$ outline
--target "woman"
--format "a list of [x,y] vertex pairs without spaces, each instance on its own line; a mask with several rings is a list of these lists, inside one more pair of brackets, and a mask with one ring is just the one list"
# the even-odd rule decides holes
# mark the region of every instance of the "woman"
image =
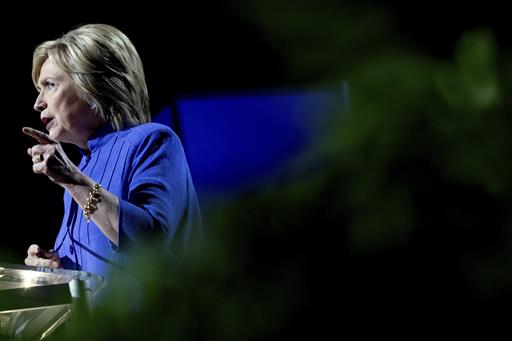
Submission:
[[[34,172],[46,175],[50,180],[64,188],[64,217],[53,251],[47,252],[34,245],[29,247],[25,264],[82,270],[106,276],[112,267],[122,266],[125,251],[151,238],[158,238],[174,252],[181,253],[191,240],[203,236],[198,202],[182,146],[176,135],[166,126],[150,123],[149,100],[141,60],[131,41],[119,29],[103,24],[89,24],[72,30],[57,40],[44,42],[35,49],[33,57],[32,77],[39,94],[33,107],[41,113],[41,119],[48,133],[25,127],[22,131],[36,140],[37,144],[27,150],[32,159]],[[73,144],[81,150],[82,158],[78,166],[73,164],[62,149],[60,142]]]

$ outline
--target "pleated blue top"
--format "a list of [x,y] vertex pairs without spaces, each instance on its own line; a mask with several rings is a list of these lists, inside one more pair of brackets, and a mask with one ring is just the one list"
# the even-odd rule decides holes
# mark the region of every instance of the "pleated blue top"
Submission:
[[167,246],[171,252],[179,254],[194,240],[202,238],[203,233],[198,201],[182,145],[179,139],[169,127],[156,123],[148,123],[118,131],[106,126],[100,129],[91,136],[88,142],[90,153],[84,153],[78,167],[101,186],[119,198],[119,246],[114,246],[96,225],[92,219],[87,223],[81,208],[77,205],[68,192],[64,192],[64,214],[62,224],[54,246],[61,258],[62,268],[91,272],[107,278],[112,267],[122,267],[126,257],[126,252],[142,242],[147,237],[155,237]]

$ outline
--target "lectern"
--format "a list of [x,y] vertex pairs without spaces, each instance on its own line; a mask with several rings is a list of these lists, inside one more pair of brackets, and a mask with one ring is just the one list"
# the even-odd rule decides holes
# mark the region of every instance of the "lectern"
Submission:
[[105,287],[105,280],[100,276],[86,272],[61,269],[52,269],[44,267],[31,267],[23,265],[0,263],[0,340],[16,338],[34,340],[44,339],[50,335],[64,322],[75,314],[89,314],[93,303],[93,298]]

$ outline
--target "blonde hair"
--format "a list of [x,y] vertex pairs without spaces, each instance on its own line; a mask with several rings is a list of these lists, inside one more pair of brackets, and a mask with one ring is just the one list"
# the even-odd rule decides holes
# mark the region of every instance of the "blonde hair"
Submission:
[[126,35],[113,26],[102,24],[88,24],[72,30],[55,40],[44,42],[37,46],[33,54],[32,75],[33,83],[37,84],[43,63],[49,58],[68,74],[73,79],[76,90],[81,97],[95,107],[97,112],[105,122],[111,124],[114,129],[119,130],[126,126],[141,124],[150,121],[149,98],[142,63],[134,46]]

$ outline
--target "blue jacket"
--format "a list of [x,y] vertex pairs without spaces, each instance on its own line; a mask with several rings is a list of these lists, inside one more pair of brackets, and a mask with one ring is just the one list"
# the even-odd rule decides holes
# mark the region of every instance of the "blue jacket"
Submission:
[[146,237],[157,236],[173,252],[179,254],[194,239],[201,238],[203,234],[198,202],[183,148],[179,139],[169,127],[155,123],[148,123],[118,131],[106,126],[95,132],[88,141],[89,153],[84,153],[78,167],[86,174],[120,199],[119,206],[119,246],[114,246],[92,220],[87,223],[81,209],[72,198],[68,192],[64,192],[64,214],[62,224],[54,246],[61,258],[61,266],[65,268],[90,272],[107,277],[112,267],[122,267],[125,256],[124,251],[142,242]]

